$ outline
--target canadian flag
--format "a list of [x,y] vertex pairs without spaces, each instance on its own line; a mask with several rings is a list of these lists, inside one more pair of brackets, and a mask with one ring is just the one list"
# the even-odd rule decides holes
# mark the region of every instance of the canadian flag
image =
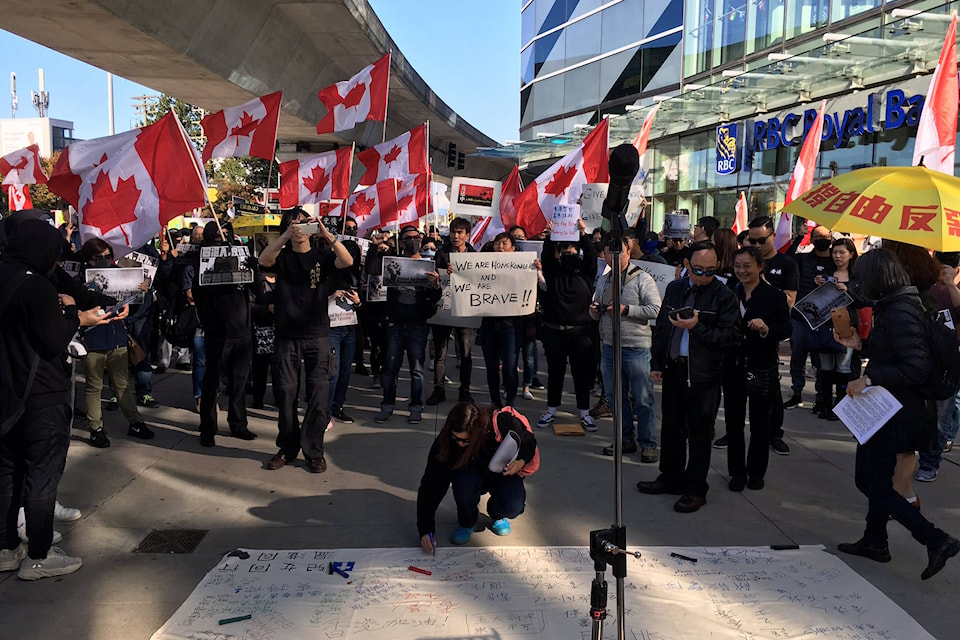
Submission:
[[358,184],[372,185],[392,177],[401,178],[405,175],[427,173],[427,123],[393,139],[357,153],[357,159],[367,168]]
[[639,156],[639,166],[640,170],[634,180],[634,184],[641,184],[645,178],[645,156],[654,119],[661,103],[658,102],[650,112],[646,115],[640,131],[633,142],[633,146],[637,149]]
[[428,196],[430,183],[428,174],[409,175],[397,180],[397,220],[398,224],[411,223],[415,224],[421,218],[428,214],[429,200]]
[[279,165],[281,175],[280,208],[287,209],[302,204],[313,204],[333,199],[343,199],[349,196],[350,173],[354,148],[351,146],[305,158],[288,161]]
[[207,143],[203,150],[202,159],[204,163],[213,158],[253,156],[272,161],[274,156],[282,93],[279,91],[274,93],[254,99],[240,106],[230,107],[204,117],[201,121],[201,125],[207,138]]
[[9,207],[10,211],[17,211],[34,208],[28,184],[10,184],[7,186]]
[[390,53],[366,67],[347,81],[338,82],[323,89],[317,95],[329,111],[318,124],[317,133],[322,134],[348,130],[366,120],[384,121],[386,117],[388,88],[390,71]]
[[[819,151],[821,144],[825,105],[826,100],[822,100],[818,114],[806,136],[793,172],[785,198],[784,206],[788,204],[812,188],[815,176]],[[783,253],[788,249],[792,241],[792,217],[789,213],[781,211],[775,234],[774,245],[777,251]]]
[[48,182],[49,190],[65,199],[78,210],[81,240],[99,237],[111,245],[116,256],[121,256],[143,245],[172,219],[205,204],[207,184],[199,156],[173,112],[169,112],[154,124],[118,135],[74,143],[63,151]]
[[380,182],[375,185],[351,194],[346,204],[346,215],[355,219],[358,227],[357,234],[362,237],[368,232],[397,221],[397,179],[389,179]]
[[929,169],[953,176],[954,172],[956,134],[960,93],[956,47],[957,15],[954,14],[946,35],[937,66],[932,76],[929,90],[922,110],[915,141],[913,163],[916,167],[921,163]]
[[485,218],[475,225],[471,239],[471,245],[479,247],[515,225],[517,216],[516,207],[516,201],[522,192],[519,175],[519,169],[515,166],[502,186],[499,207],[499,214]]
[[43,172],[40,162],[38,145],[34,144],[6,155],[0,158],[0,174],[5,175],[2,184],[7,185],[43,184],[47,182],[47,177]]
[[582,186],[587,183],[609,182],[607,161],[608,151],[608,124],[605,118],[590,133],[577,148],[552,166],[525,189],[518,200],[517,209],[517,224],[526,230],[528,237],[538,234],[546,228],[548,219],[552,219],[554,205],[562,204],[576,204],[582,194]]
[[735,234],[738,234],[748,229],[748,207],[745,195],[745,192],[741,191],[739,199],[735,207],[735,218],[732,229]]

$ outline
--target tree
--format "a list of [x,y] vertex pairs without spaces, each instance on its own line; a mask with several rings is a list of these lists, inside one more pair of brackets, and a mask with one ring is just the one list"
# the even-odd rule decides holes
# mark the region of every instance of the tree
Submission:
[[147,125],[155,123],[172,109],[186,131],[188,136],[197,146],[201,151],[206,140],[199,122],[205,114],[203,110],[167,94],[162,94],[147,102],[144,118]]

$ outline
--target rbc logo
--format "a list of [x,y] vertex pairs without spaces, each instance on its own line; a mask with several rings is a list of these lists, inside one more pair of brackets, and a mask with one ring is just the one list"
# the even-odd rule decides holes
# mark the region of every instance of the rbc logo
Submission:
[[716,173],[719,175],[729,175],[735,173],[739,170],[739,146],[738,141],[739,123],[721,125],[717,127],[716,162]]

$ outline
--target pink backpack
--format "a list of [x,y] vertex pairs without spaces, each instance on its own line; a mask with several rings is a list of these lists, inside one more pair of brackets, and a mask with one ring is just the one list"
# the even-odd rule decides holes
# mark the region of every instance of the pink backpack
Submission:
[[[497,425],[498,417],[503,414],[509,414],[521,422],[528,432],[533,433],[529,423],[525,416],[511,407],[506,407],[494,411],[492,419],[494,433],[498,443],[502,441],[502,436]],[[532,460],[527,462],[524,466],[518,473],[519,476],[524,477],[530,476],[538,470],[540,466],[540,456],[539,447],[537,446]]]

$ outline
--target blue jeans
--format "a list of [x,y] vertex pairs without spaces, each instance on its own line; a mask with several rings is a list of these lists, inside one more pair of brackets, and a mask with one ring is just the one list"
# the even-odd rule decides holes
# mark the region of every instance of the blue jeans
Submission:
[[501,404],[500,387],[500,372],[502,363],[502,375],[505,392],[504,406],[515,406],[518,384],[518,371],[517,366],[519,338],[517,323],[514,318],[485,318],[481,330],[481,336],[488,388],[492,404],[497,405]]
[[193,343],[192,354],[193,361],[192,372],[193,390],[194,398],[200,398],[202,395],[202,385],[206,367],[205,340],[203,336],[194,337]]
[[938,445],[934,451],[926,452],[920,452],[919,459],[919,468],[925,470],[939,470],[943,450],[947,442],[955,440],[960,426],[960,391],[952,398],[937,402],[937,411],[939,427],[939,436]]
[[[634,438],[634,415],[638,421],[636,435],[639,448],[654,448],[658,446],[656,437],[655,404],[653,392],[653,382],[650,376],[650,350],[646,348],[621,348],[621,386],[622,408],[621,435],[623,443],[631,443]],[[612,345],[601,345],[601,366],[607,402],[612,408],[615,401],[613,379],[614,354]]]
[[488,515],[494,520],[504,518],[513,519],[524,512],[526,495],[523,480],[519,475],[506,476],[489,474],[485,469],[466,466],[453,472],[451,479],[454,498],[457,506],[458,521],[459,527],[470,528],[477,523],[479,512],[478,507],[481,495],[485,493],[491,494],[487,504]]
[[538,352],[536,340],[531,340],[523,343],[522,349],[523,371],[523,378],[522,383],[523,387],[529,387],[532,383],[538,372]]
[[411,377],[409,408],[417,408],[422,410],[423,404],[422,394],[423,388],[425,351],[428,327],[425,322],[416,324],[390,324],[387,331],[387,352],[385,369],[382,378],[383,396],[382,407],[392,409],[395,404],[399,372],[404,354],[406,354]]
[[345,402],[351,374],[352,364],[356,353],[357,339],[357,327],[347,326],[331,328],[329,335],[330,348],[336,355],[337,368],[330,380],[330,387],[328,407],[328,413],[332,413],[334,407],[341,408]]

